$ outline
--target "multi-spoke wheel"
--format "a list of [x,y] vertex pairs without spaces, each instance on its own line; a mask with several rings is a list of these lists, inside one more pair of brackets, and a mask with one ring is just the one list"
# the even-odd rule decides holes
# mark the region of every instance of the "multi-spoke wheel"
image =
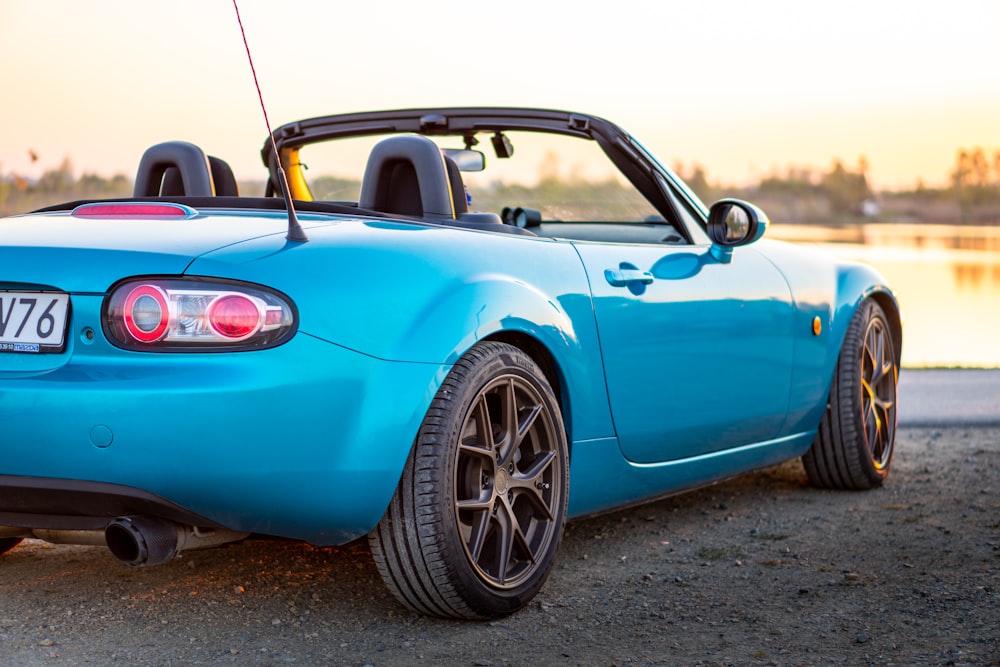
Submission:
[[568,464],[566,436],[556,399],[542,372],[527,354],[509,345],[489,342],[476,345],[451,370],[428,411],[395,496],[384,518],[370,536],[373,556],[384,579],[397,598],[416,611],[445,617],[484,618],[507,614],[523,607],[539,590],[547,576],[560,540],[567,502]]
[[897,421],[898,356],[886,316],[880,306],[871,299],[861,305],[851,321],[843,343],[831,388],[828,406],[815,441],[802,460],[810,480],[814,485],[828,488],[867,489],[880,485],[888,474],[893,454]]
[[22,540],[21,538],[0,538],[0,555],[1,555],[17,546]]

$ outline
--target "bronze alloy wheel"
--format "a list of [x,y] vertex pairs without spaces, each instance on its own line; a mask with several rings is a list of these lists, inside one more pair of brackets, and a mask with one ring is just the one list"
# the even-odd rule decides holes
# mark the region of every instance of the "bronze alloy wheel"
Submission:
[[558,448],[554,425],[538,391],[524,379],[515,375],[505,375],[495,379],[478,393],[462,428],[455,468],[455,515],[466,555],[483,581],[498,588],[514,588],[531,575],[556,536],[557,501],[562,497],[562,479],[558,472]]
[[846,331],[831,384],[827,408],[820,422],[817,435],[810,449],[802,458],[810,482],[818,487],[844,489],[868,489],[881,485],[889,472],[894,449],[897,420],[898,352],[885,310],[871,298],[859,305]]
[[558,401],[545,374],[531,356],[508,343],[479,342],[454,364],[429,407],[392,501],[369,539],[375,564],[390,590],[405,606],[422,613],[451,618],[484,619],[509,614],[525,606],[538,593],[551,570],[561,537],[567,505],[568,479],[568,445]]
[[879,317],[870,319],[864,338],[864,345],[861,362],[861,399],[863,428],[873,466],[878,470],[887,470],[891,458],[895,436],[898,375],[891,336],[883,319]]

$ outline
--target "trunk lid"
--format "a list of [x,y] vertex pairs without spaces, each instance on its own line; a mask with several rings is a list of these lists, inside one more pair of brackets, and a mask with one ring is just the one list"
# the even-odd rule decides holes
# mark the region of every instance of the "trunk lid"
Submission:
[[285,233],[287,219],[283,213],[255,211],[252,217],[244,215],[197,215],[182,219],[142,218],[80,219],[65,213],[34,214],[0,220],[0,290],[20,285],[43,286],[70,293],[103,293],[113,284],[123,278],[136,275],[181,274],[195,258],[213,250],[256,237]]
[[[0,219],[0,356],[0,378],[24,377],[50,372],[64,366],[75,354],[102,355],[111,351],[109,342],[103,341],[101,316],[103,301],[110,287],[122,279],[139,276],[182,274],[198,256],[250,239],[286,234],[287,218],[283,212],[218,211],[208,216],[189,209],[189,215],[167,219],[160,217],[133,217],[95,218],[75,217],[68,212],[34,214]],[[69,294],[68,298],[38,292],[59,292]],[[54,299],[63,299],[63,305],[52,304]]]

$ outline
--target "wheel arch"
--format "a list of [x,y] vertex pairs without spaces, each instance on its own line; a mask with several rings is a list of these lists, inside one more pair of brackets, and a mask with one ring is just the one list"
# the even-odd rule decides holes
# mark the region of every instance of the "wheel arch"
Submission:
[[877,290],[865,296],[871,297],[880,306],[887,317],[893,342],[897,367],[901,364],[902,335],[903,321],[902,314],[897,300],[892,293],[884,290]]
[[561,412],[568,437],[570,436],[571,423],[570,404],[565,398],[568,391],[565,375],[556,358],[543,342],[536,338],[525,333],[513,330],[504,330],[493,333],[482,340],[501,342],[514,346],[526,353],[539,367],[554,393]]
[[898,366],[901,352],[903,319],[900,306],[895,295],[885,279],[877,270],[867,265],[855,263],[843,263],[839,271],[839,275],[833,321],[833,335],[831,341],[832,364],[830,373],[832,378],[832,365],[835,365],[848,328],[856,312],[866,300],[873,299],[882,309],[888,318]]
[[597,337],[596,324],[588,295],[570,294],[554,298],[532,285],[502,274],[482,274],[462,284],[451,284],[432,299],[428,299],[426,307],[411,329],[398,339],[400,357],[404,353],[403,346],[409,341],[420,341],[426,357],[453,364],[481,341],[491,340],[508,343],[526,352],[540,367],[557,398],[569,441],[610,436],[614,434]]

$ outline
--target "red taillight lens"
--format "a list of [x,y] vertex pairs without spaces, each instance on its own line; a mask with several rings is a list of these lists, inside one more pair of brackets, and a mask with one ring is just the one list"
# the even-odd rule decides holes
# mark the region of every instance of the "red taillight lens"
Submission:
[[153,342],[161,339],[167,330],[169,322],[169,313],[167,301],[165,294],[155,286],[146,284],[139,286],[130,291],[125,299],[123,310],[123,316],[125,327],[129,334],[137,340],[146,343]]
[[235,339],[243,339],[253,334],[259,329],[266,314],[254,301],[242,295],[226,295],[216,299],[208,309],[208,322],[213,329],[224,337]]
[[290,301],[282,295],[263,287],[240,282],[197,278],[149,278],[127,281],[114,287],[106,302],[103,317],[104,327],[110,341],[127,349],[149,351],[171,351],[194,350],[213,351],[258,349],[278,345],[291,338],[296,326],[296,313]]

